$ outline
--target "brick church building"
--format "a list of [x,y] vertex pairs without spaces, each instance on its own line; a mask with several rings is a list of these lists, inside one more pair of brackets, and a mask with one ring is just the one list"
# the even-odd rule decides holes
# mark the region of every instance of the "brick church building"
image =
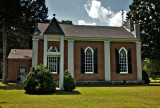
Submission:
[[141,55],[141,43],[139,38],[140,36],[139,25],[137,24],[134,25],[134,31],[132,31],[131,22],[130,20],[123,25],[125,26],[120,27],[98,26],[90,26],[74,25],[58,24],[55,18],[49,23],[38,23],[38,24],[32,39],[33,41],[33,46],[32,50],[22,49],[12,49],[8,57],[8,82],[16,82],[17,77],[26,75],[29,71],[32,66],[36,66],[40,64],[47,66],[53,75],[53,80],[57,80],[58,77],[60,77],[60,88],[63,89],[63,81],[64,71],[68,69],[71,74],[77,82],[92,82],[125,83],[138,83],[142,81]]

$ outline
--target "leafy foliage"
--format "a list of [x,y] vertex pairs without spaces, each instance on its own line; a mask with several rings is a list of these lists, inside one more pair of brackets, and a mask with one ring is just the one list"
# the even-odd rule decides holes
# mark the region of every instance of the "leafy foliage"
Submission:
[[158,61],[159,67],[160,65],[160,37],[159,39],[160,35],[160,0],[133,0],[133,2],[130,6],[130,10],[131,10],[128,14],[128,18],[132,18],[133,21],[138,21],[140,24],[141,32],[142,50],[142,57],[145,58],[149,58]]
[[145,59],[142,64],[142,66],[143,70],[147,72],[151,78],[152,77],[154,79],[156,79],[159,75],[160,77],[160,67],[157,60]]
[[149,77],[146,71],[142,71],[142,80],[146,81],[145,82],[145,84],[149,84],[150,82]]
[[33,67],[31,68],[29,73],[26,78],[24,82],[24,88],[26,92],[26,93],[33,94],[38,94],[51,93],[55,91],[55,84],[54,84],[52,75],[48,68],[43,66],[44,65],[40,65],[36,67]]
[[[8,53],[6,52],[9,52],[11,47],[10,46],[14,47],[14,43],[18,44],[19,43],[21,44],[18,46],[24,46],[27,48],[31,48],[32,46],[32,39],[31,34],[33,33],[35,26],[36,22],[42,22],[46,20],[47,18],[48,9],[45,5],[45,0],[0,0],[0,32],[2,32],[3,40],[3,83],[6,83],[7,73],[7,57]],[[11,43],[9,45],[9,48],[7,47],[7,43]],[[9,37],[9,42],[7,42]]]
[[[73,91],[76,88],[76,84],[74,78],[73,79],[71,75],[68,70],[67,70],[64,72],[64,89],[65,91]],[[59,87],[59,80],[57,81],[57,87]],[[59,78],[58,78],[59,79]]]
[[73,25],[72,21],[68,20],[61,20],[63,21],[58,21],[59,24],[64,24]]

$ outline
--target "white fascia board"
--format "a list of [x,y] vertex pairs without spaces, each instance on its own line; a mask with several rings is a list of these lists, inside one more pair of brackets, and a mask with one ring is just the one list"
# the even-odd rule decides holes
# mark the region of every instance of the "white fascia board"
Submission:
[[134,38],[136,39],[124,38],[96,38],[82,37],[64,37],[65,40],[77,40],[90,41],[109,41],[122,42],[138,42],[141,40],[139,39],[138,39]]
[[[124,38],[97,38],[83,37],[64,37],[64,40],[76,40],[91,41],[108,41],[123,42],[138,42],[141,40],[139,39],[138,39],[134,38],[136,39]],[[46,35],[42,36],[33,36],[32,40],[33,39],[44,39],[44,36],[47,36],[49,38],[60,38],[61,36],[65,36],[63,35]]]
[[57,34],[44,34],[44,36],[53,37],[60,37],[65,35]]

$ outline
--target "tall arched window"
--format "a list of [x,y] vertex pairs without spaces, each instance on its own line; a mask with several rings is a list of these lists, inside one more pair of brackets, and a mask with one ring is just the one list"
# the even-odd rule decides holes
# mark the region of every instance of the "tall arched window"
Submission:
[[[57,74],[58,72],[58,57],[48,57],[48,67],[50,71],[54,74]],[[48,50],[48,52],[58,52],[57,48],[55,46],[51,46]]]
[[93,53],[94,53],[92,48],[91,47],[87,47],[85,50],[85,73],[94,73],[94,62],[93,59],[94,61],[93,57]]
[[127,51],[123,46],[119,51],[119,61],[120,69],[120,73],[128,73],[128,64],[127,55]]

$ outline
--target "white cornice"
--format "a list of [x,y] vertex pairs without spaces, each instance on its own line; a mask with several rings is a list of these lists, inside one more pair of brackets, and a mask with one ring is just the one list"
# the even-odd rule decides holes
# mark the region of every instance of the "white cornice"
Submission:
[[[73,41],[77,40],[82,41],[110,41],[110,42],[112,41],[119,42],[117,41],[122,42],[139,42],[140,40],[141,39],[133,38],[134,39],[128,38],[96,38],[82,37],[65,37],[64,35],[64,40],[68,40],[69,41],[73,40]],[[33,36],[33,39],[44,39],[44,36],[47,36],[49,38],[59,38],[62,36],[52,35],[46,35],[42,36]]]

